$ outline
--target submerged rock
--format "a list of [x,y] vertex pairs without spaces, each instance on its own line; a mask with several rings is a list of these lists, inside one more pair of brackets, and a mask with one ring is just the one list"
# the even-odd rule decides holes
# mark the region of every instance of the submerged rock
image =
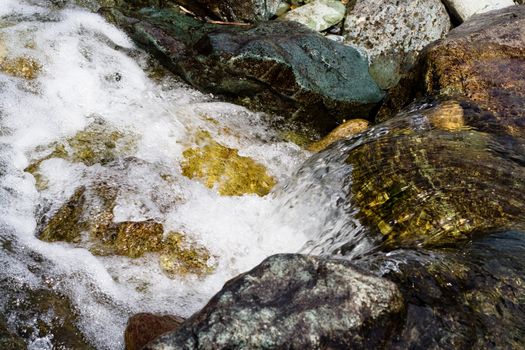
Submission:
[[423,247],[451,245],[499,230],[512,229],[520,230],[525,228],[525,219],[522,214],[525,209],[525,138],[508,135],[504,126],[494,114],[480,108],[471,102],[454,100],[420,105],[368,130],[354,138],[340,142],[312,158],[305,166],[315,166],[316,173],[323,174],[323,182],[331,183],[331,177],[342,183],[339,202],[348,217],[348,223],[333,231],[327,231],[316,238],[314,251],[352,255],[359,242],[371,242],[366,251],[379,248],[392,249],[403,247]]
[[226,147],[218,143],[210,138],[203,146],[199,147],[186,149],[183,153],[184,160],[181,166],[183,175],[191,179],[195,179],[201,182],[209,188],[216,188],[220,195],[229,196],[237,196],[247,194],[256,194],[260,196],[264,196],[268,194],[276,182],[274,178],[268,174],[266,168],[252,159],[238,154],[238,150]]
[[120,255],[132,258],[138,258],[147,253],[152,253],[157,255],[161,269],[169,276],[173,278],[186,274],[203,275],[213,272],[216,266],[215,257],[203,246],[199,244],[183,233],[169,232],[165,234],[163,224],[151,220],[115,222],[113,213],[118,194],[118,190],[102,182],[91,186],[79,188],[47,221],[40,230],[39,239],[49,242],[68,242],[80,247],[89,249],[92,254],[101,256],[114,255]]
[[124,335],[125,341],[125,350],[140,350],[146,344],[162,334],[167,332],[176,330],[184,321],[182,318],[169,315],[161,316],[148,313],[141,313],[134,315],[128,320]]
[[30,80],[37,78],[41,68],[40,64],[34,59],[29,57],[19,57],[12,59],[5,59],[0,61],[0,71],[13,76]]
[[368,61],[355,49],[329,40],[297,23],[276,21],[261,23],[255,26],[225,26],[206,24],[172,10],[144,10],[126,15],[114,10],[105,10],[104,15],[126,29],[133,39],[154,53],[174,71],[195,87],[205,91],[223,95],[231,101],[258,110],[286,115],[290,120],[310,123],[326,132],[336,126],[340,120],[358,117],[367,117],[372,108],[382,100],[384,94],[368,73]]
[[0,314],[0,348],[6,350],[20,350],[26,348],[25,342],[22,338],[10,331],[3,317]]
[[403,311],[403,301],[396,286],[385,279],[370,276],[355,269],[348,262],[300,255],[276,255],[267,259],[254,269],[229,281],[217,295],[213,297],[206,307],[194,315],[173,332],[166,333],[147,345],[145,349],[183,348],[231,349],[240,348],[263,349],[374,348],[380,346],[396,327],[398,317]]
[[370,271],[375,271],[383,277],[391,280],[399,287],[404,297],[407,309],[405,321],[400,322],[401,328],[385,348],[394,349],[421,348],[436,349],[521,349],[525,341],[525,266],[523,258],[525,251],[525,236],[523,232],[500,232],[461,246],[457,249],[448,248],[428,251],[420,250],[416,251],[404,250],[395,251],[388,254],[375,254],[357,262],[359,266]]
[[500,9],[510,6],[514,5],[514,0],[444,0],[445,4],[458,20],[462,22],[468,19],[474,15],[482,13]]
[[337,24],[342,21],[346,12],[346,6],[338,0],[314,0],[305,5],[292,10],[283,15],[280,19],[298,22],[305,25],[311,29],[319,32],[327,29]]
[[431,42],[443,38],[448,32],[451,25],[449,17],[443,4],[438,0],[397,1],[393,0],[358,0],[353,8],[347,15],[345,19],[345,43],[358,47],[367,53],[371,62],[370,73],[382,88],[387,89],[395,86],[401,77],[416,61],[417,56],[422,49]]
[[316,142],[309,145],[307,149],[313,152],[319,152],[325,149],[332,144],[340,140],[350,137],[366,130],[369,126],[369,121],[362,119],[352,119],[342,124],[329,133],[329,134],[322,139]]

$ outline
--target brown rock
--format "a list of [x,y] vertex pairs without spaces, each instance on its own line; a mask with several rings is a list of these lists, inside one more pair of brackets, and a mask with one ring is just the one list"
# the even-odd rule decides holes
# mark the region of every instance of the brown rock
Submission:
[[133,316],[129,319],[124,333],[125,341],[125,350],[138,350],[140,349],[149,342],[156,338],[160,335],[167,332],[176,330],[185,320],[181,317],[169,315],[163,316],[147,313],[140,313]]
[[354,119],[347,121],[336,128],[332,131],[326,136],[322,139],[316,142],[309,145],[307,149],[313,152],[319,152],[325,149],[329,146],[335,142],[343,139],[348,138],[365,130],[369,127],[369,121],[362,119]]

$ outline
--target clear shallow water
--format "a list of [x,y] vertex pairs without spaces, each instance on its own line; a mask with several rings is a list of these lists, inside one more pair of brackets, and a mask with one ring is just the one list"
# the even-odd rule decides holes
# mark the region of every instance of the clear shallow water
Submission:
[[[0,254],[0,277],[15,289],[21,286],[32,289],[45,287],[68,296],[79,317],[79,327],[91,344],[100,349],[116,349],[122,347],[122,334],[128,315],[143,311],[167,313],[187,316],[200,308],[230,278],[257,265],[264,257],[281,252],[296,252],[337,214],[337,191],[313,184],[312,174],[299,174],[292,180],[295,170],[310,155],[293,144],[282,141],[261,116],[234,105],[218,102],[170,78],[151,79],[146,72],[150,58],[135,47],[122,32],[105,22],[100,16],[75,7],[54,8],[45,1],[3,0],[0,5],[0,54],[7,59],[31,56],[41,67],[35,79],[31,80],[0,73],[0,232],[3,248]],[[165,231],[182,231],[207,248],[216,258],[217,267],[214,273],[205,277],[190,276],[171,279],[162,274],[156,259],[150,255],[137,259],[93,256],[88,250],[64,243],[45,243],[36,238],[39,220],[55,211],[80,187],[102,180],[120,188],[114,221],[154,219],[164,224]],[[258,161],[277,179],[278,185],[269,196],[220,197],[216,192],[182,176],[180,166],[183,150],[194,144],[195,133],[200,130],[208,131],[216,141]],[[35,178],[24,170],[30,163],[52,152],[52,143],[65,140],[94,122],[99,122],[133,139],[134,147],[124,155],[141,161],[127,163],[124,168],[113,165],[85,165],[56,158],[43,161],[39,170],[48,183],[44,191],[38,191]],[[52,349],[52,334],[33,338],[31,344],[32,349]],[[18,321],[16,315],[9,315],[9,325],[13,329]],[[170,176],[175,181],[163,181],[161,174]]]

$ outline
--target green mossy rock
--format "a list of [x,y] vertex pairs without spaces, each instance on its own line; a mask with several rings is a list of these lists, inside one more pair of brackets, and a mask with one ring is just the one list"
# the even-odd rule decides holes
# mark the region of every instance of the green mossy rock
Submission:
[[174,10],[160,10],[144,9],[139,12],[126,12],[126,15],[112,8],[101,12],[113,22],[127,30],[134,40],[153,53],[172,70],[198,89],[225,96],[229,100],[252,109],[281,114],[292,120],[311,124],[326,132],[332,129],[344,119],[368,117],[370,112],[382,99],[384,94],[368,73],[368,61],[356,49],[331,41],[295,22],[265,22],[252,26],[227,26],[203,23]]

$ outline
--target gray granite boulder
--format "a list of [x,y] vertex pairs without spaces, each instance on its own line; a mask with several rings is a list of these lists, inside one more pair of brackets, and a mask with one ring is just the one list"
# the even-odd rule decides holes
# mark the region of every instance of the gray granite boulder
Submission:
[[387,280],[369,275],[357,270],[347,261],[318,258],[310,256],[289,254],[272,256],[252,270],[229,281],[217,295],[213,297],[206,307],[189,319],[176,331],[163,335],[147,345],[144,349],[294,349],[366,349],[377,348],[388,338],[396,327],[398,318],[404,309],[403,300],[396,286]]

